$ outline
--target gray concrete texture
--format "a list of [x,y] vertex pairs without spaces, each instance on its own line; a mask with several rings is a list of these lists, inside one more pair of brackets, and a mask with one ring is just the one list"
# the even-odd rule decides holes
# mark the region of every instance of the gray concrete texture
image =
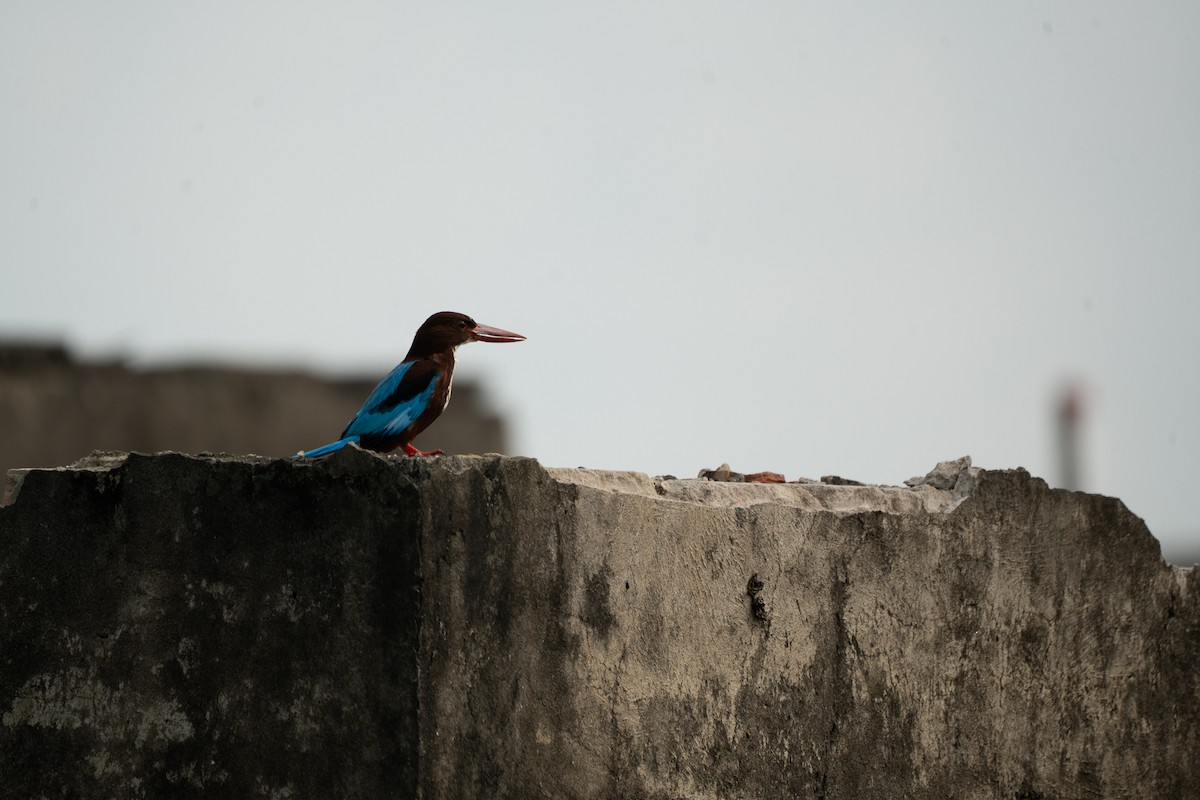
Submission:
[[1168,566],[1143,523],[1116,499],[1054,490],[1022,471],[979,471],[962,462],[913,487],[725,483],[544,467],[533,460],[495,457],[387,458],[349,448],[317,463],[240,457],[99,454],[71,468],[14,472],[0,522],[0,795],[10,797],[837,798],[996,798],[1189,797],[1200,787],[1200,583],[1196,571]]

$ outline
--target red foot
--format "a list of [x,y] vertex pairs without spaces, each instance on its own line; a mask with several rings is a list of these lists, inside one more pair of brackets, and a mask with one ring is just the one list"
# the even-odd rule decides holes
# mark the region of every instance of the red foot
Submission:
[[410,444],[406,444],[402,446],[405,454],[409,456],[428,456],[443,455],[444,453],[439,449],[429,452],[425,452],[418,449]]

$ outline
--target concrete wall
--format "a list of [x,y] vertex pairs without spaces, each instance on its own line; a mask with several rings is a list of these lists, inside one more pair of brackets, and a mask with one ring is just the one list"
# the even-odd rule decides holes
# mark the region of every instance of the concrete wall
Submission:
[[98,457],[76,468],[16,474],[0,520],[0,790],[10,796],[666,798],[955,798],[1187,797],[1199,786],[1200,582],[1195,571],[1169,567],[1143,523],[1114,499],[1057,491],[1025,473],[964,470],[955,490],[654,480],[640,474],[545,469],[533,460],[468,457],[391,460],[350,449],[319,462],[139,455]]

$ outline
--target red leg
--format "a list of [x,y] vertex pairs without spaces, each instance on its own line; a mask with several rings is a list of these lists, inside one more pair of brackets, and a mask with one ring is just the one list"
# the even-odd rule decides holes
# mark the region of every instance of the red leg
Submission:
[[409,456],[428,456],[443,455],[444,453],[439,449],[428,452],[421,451],[409,443],[402,446],[405,454]]

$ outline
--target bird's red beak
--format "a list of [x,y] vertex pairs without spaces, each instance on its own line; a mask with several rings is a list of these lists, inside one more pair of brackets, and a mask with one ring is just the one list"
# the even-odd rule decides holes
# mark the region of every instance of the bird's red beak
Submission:
[[502,343],[523,341],[527,338],[522,335],[509,331],[480,324],[477,324],[472,331],[472,340],[477,341]]

